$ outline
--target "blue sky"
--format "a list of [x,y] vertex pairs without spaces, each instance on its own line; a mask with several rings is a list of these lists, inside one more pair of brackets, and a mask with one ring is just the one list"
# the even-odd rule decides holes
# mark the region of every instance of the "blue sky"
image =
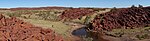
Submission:
[[36,7],[51,6],[57,6],[72,7],[104,7],[102,8],[107,7],[128,7],[132,5],[136,5],[140,4],[146,6],[150,6],[150,0],[0,0],[0,8],[6,8],[21,7]]

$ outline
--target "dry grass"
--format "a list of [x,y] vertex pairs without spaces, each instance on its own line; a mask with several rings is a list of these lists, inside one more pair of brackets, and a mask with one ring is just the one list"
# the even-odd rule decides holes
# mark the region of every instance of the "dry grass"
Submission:
[[44,20],[30,19],[18,18],[25,21],[26,22],[28,22],[34,25],[39,26],[45,28],[49,28],[53,30],[58,34],[62,35],[64,38],[65,39],[69,37],[71,36],[69,35],[71,35],[69,31],[71,28],[71,26],[67,25],[66,25],[62,22],[61,21],[57,22],[50,21]]

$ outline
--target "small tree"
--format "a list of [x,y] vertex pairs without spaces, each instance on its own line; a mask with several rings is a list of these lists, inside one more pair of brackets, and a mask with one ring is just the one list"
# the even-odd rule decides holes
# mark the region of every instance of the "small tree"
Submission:
[[141,5],[139,5],[139,8],[143,8],[143,6]]
[[136,8],[136,6],[134,5],[132,5],[131,8]]
[[111,8],[111,12],[118,10],[117,9],[115,6],[112,10]]

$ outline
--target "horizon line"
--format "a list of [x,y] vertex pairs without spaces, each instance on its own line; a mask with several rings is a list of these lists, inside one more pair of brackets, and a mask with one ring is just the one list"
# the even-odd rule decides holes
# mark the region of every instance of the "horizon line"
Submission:
[[[79,8],[114,8],[112,7],[106,7],[94,6],[16,6],[14,7],[0,7],[1,8],[34,8],[47,7],[66,7]],[[132,6],[133,5],[130,6],[119,6],[115,8],[127,8]],[[144,7],[148,7],[150,5],[145,6],[141,5]],[[138,7],[139,6],[135,5],[134,6]]]

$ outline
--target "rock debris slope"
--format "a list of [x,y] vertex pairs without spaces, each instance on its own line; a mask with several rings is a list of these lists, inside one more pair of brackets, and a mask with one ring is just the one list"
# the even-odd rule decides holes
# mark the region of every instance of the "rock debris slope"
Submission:
[[42,29],[44,28],[34,26],[28,23],[24,22],[21,20],[17,19],[13,17],[11,18],[6,18],[2,15],[0,15],[0,41],[63,41],[63,39],[59,36],[58,36],[54,33],[55,32],[50,29]]

